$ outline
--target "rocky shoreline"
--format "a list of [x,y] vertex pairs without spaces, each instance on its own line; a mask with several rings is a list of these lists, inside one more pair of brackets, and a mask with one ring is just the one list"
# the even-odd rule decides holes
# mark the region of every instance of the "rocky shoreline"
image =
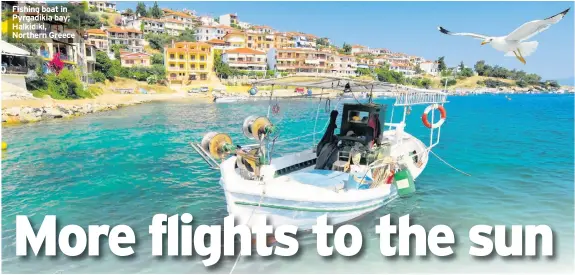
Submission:
[[35,107],[28,107],[24,106],[18,107],[9,107],[2,110],[2,124],[15,124],[35,122],[48,119],[54,119],[75,117],[93,113],[119,109],[118,108],[150,102],[152,100],[140,99],[117,104],[103,103],[90,103],[69,105],[63,104],[54,104],[49,106]]

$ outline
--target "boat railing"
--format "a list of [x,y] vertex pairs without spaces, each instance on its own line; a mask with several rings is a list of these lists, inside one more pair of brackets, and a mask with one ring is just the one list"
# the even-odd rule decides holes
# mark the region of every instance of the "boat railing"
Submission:
[[442,104],[447,103],[447,93],[439,91],[420,89],[416,89],[410,88],[405,91],[401,91],[396,93],[396,100],[393,106],[404,106],[419,105],[438,104]]

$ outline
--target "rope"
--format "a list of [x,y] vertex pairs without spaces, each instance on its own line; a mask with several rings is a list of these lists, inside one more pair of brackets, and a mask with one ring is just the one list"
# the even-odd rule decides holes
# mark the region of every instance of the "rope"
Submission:
[[471,175],[458,169],[447,162],[440,157],[435,153],[433,151],[429,150],[430,154],[431,153],[441,161],[449,167],[467,176],[471,176]]
[[330,112],[331,108],[331,99],[327,98],[325,102],[325,112],[328,113]]
[[[265,192],[263,189],[260,198],[260,200],[258,204],[258,207],[253,209],[251,214],[246,224],[250,224],[249,223],[252,217],[255,212],[255,210],[259,209],[263,200]],[[235,269],[235,268],[241,257],[241,251],[237,258],[229,274],[232,274]]]

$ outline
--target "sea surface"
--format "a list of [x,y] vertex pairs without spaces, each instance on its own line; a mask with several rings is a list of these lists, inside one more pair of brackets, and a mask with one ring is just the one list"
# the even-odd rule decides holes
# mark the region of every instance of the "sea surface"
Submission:
[[[149,103],[72,119],[56,120],[2,128],[2,139],[10,145],[2,154],[2,273],[229,273],[236,257],[223,257],[215,267],[203,267],[201,256],[185,257],[152,257],[148,227],[154,214],[194,214],[194,224],[222,224],[227,213],[224,194],[218,183],[219,171],[210,170],[188,143],[198,142],[207,131],[228,132],[238,144],[252,143],[240,134],[243,119],[250,115],[266,115],[268,102],[261,101],[227,104],[180,102]],[[501,95],[449,97],[446,122],[442,127],[440,143],[433,151],[451,165],[471,175],[467,176],[454,170],[432,155],[426,169],[416,181],[417,191],[413,197],[398,199],[353,223],[363,232],[363,248],[360,254],[353,257],[334,256],[324,258],[317,255],[314,234],[299,235],[300,247],[296,256],[290,258],[245,256],[240,259],[233,273],[439,273],[461,272],[484,273],[573,271],[574,247],[574,99],[572,95],[514,95],[510,101]],[[27,215],[37,230],[45,215],[57,215],[59,228],[65,225],[129,225],[136,233],[135,255],[124,258],[115,257],[104,242],[99,257],[67,257],[60,254],[55,257],[17,257],[15,250],[15,215]],[[549,225],[554,231],[554,257],[489,257],[477,260],[468,255],[470,244],[467,233],[476,224],[495,225]],[[428,230],[435,225],[444,224],[455,230],[454,256],[443,258],[433,256],[383,257],[379,250],[379,239],[374,230],[380,217],[390,213],[393,219],[409,214],[412,220]],[[274,155],[306,149],[313,145],[314,135],[291,140],[324,129],[329,109],[338,106],[337,100],[328,101],[308,100],[279,100],[280,114],[271,118],[282,130],[276,147]],[[420,122],[424,106],[417,106],[407,117],[407,130],[428,144],[430,131]],[[395,109],[394,122],[401,116],[403,110]],[[386,118],[392,115],[389,107]]]

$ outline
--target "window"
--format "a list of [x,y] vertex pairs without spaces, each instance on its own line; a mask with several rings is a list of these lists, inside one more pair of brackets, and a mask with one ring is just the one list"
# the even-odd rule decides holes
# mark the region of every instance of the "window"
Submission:
[[195,70],[195,66],[196,68],[195,64],[192,64],[191,67],[192,70]]
[[185,67],[183,66],[185,65],[181,64],[179,65],[180,69],[183,69]]
[[174,59],[175,57],[175,55],[174,54],[170,54],[170,59]]
[[204,69],[204,65],[200,65],[200,70],[203,70]]
[[183,60],[184,58],[183,54],[182,56],[181,54],[179,57],[180,60]]

